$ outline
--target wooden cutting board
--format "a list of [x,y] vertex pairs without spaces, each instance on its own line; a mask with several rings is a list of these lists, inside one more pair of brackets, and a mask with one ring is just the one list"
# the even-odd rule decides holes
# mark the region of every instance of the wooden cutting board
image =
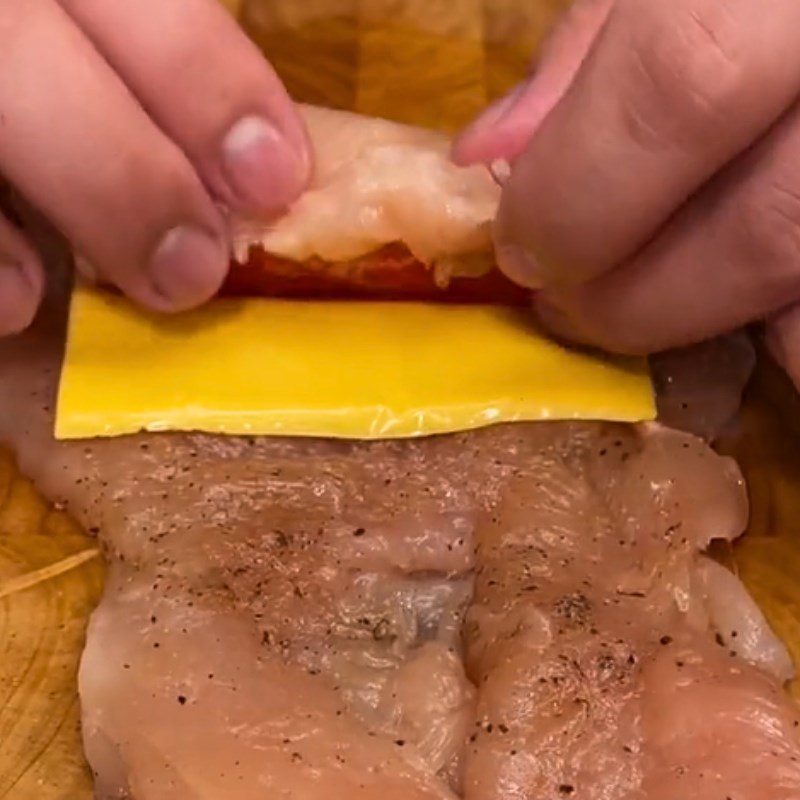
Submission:
[[[297,100],[355,110],[452,131],[524,76],[540,42],[566,0],[223,0],[274,64]],[[100,595],[103,569],[92,541],[63,515],[51,510],[5,456],[0,453],[0,800],[91,800],[91,780],[81,753],[75,676],[88,614]],[[750,482],[753,510],[752,530],[731,554],[732,561],[800,662],[800,405],[784,380],[770,365],[764,364],[739,428],[723,446],[740,457]]]

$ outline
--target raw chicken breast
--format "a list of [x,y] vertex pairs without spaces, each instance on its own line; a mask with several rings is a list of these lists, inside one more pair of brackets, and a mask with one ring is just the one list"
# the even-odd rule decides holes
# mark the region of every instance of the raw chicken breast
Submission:
[[371,443],[156,435],[56,444],[50,432],[61,333],[41,328],[0,346],[0,439],[14,446],[25,471],[101,539],[111,567],[105,598],[92,619],[80,677],[85,743],[100,800],[342,799],[477,800],[658,800],[678,797],[795,800],[800,796],[798,711],[780,687],[788,674],[787,656],[733,576],[698,554],[714,538],[732,539],[743,530],[748,509],[737,466],[690,435],[652,426],[564,423],[520,424],[425,440]]
[[[321,639],[313,633],[314,622],[299,618],[279,631],[247,607],[234,588],[201,573],[195,585],[181,584],[167,571],[159,573],[166,584],[153,584],[154,572],[135,575],[115,570],[103,605],[93,618],[80,678],[86,752],[95,772],[98,798],[277,798],[451,798],[448,780],[466,723],[465,712],[473,696],[458,659],[436,638],[418,645],[409,659],[372,633],[380,623],[388,628],[396,617],[376,617],[371,630],[363,623],[337,621],[335,634]],[[285,607],[281,591],[262,597]],[[432,695],[415,698],[415,689],[423,687]]]
[[725,648],[701,638],[681,640],[665,647],[643,666],[641,686],[641,731],[648,750],[640,796],[645,800],[672,800],[685,797],[695,800],[744,799],[784,800],[800,797],[798,770],[798,713],[777,684],[766,674],[741,663]]
[[[759,613],[732,574],[695,556],[711,539],[736,537],[746,522],[746,501],[733,463],[717,457],[695,438],[661,429],[638,435],[631,428],[581,429],[560,442],[545,425],[538,428],[539,446],[532,431],[518,442],[529,454],[509,479],[502,502],[476,534],[476,588],[467,620],[467,669],[478,690],[477,712],[466,758],[465,797],[476,800],[577,797],[583,800],[647,800],[682,797],[791,798],[800,796],[800,741],[796,729],[797,711],[779,689],[789,666],[785,650],[777,644]],[[728,752],[707,743],[727,740],[748,762],[730,762]],[[763,758],[772,749],[782,753],[778,761]],[[763,776],[763,787],[758,785],[747,770]],[[691,726],[675,726],[683,718],[695,720]],[[669,785],[672,793],[656,794],[661,785]],[[707,697],[702,717],[697,698]]]
[[[98,531],[111,564],[106,598],[91,623],[80,679],[86,752],[95,771],[99,798],[249,798],[255,796],[312,798],[451,798],[460,776],[459,760],[474,702],[474,689],[466,679],[460,652],[461,621],[470,595],[470,525],[463,515],[424,501],[396,516],[364,500],[386,486],[387,475],[362,452],[344,476],[337,443],[299,443],[190,436],[133,438],[61,446],[50,439],[49,397],[54,387],[56,353],[34,334],[0,346],[0,363],[17,376],[16,391],[0,402],[2,440],[15,440],[23,467],[90,529]],[[396,495],[420,494],[419,478],[397,474],[392,502],[401,510]]]
[[[490,251],[491,244],[490,227],[496,212],[500,190],[485,167],[457,167],[449,159],[449,140],[442,134],[389,121],[336,110],[305,106],[302,110],[315,150],[315,171],[311,187],[285,215],[266,228],[262,221],[242,220],[233,221],[234,250],[237,261],[246,262],[250,246],[260,245],[269,253],[301,262],[316,257],[326,261],[348,261],[392,243],[403,243],[416,258],[427,264],[450,261],[453,257]],[[485,260],[477,265],[482,272],[488,269]]]

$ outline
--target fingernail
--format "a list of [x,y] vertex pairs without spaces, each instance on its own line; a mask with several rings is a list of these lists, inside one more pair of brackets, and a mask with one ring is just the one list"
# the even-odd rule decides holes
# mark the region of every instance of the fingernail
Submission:
[[223,141],[222,150],[223,163],[227,178],[236,197],[249,209],[261,211],[275,211],[288,205],[295,200],[305,187],[310,173],[310,163],[305,149],[299,149],[286,138],[272,123],[258,116],[247,116],[238,121],[230,130]]
[[496,159],[489,164],[488,169],[493,179],[498,186],[503,187],[510,179],[512,170],[511,165],[508,160],[500,158],[501,159]]
[[529,252],[519,245],[507,244],[509,245],[496,245],[495,254],[497,263],[502,272],[513,281],[525,287],[532,289],[540,289],[544,286],[544,282],[541,268],[536,258]]
[[154,297],[147,299],[148,304],[156,306],[156,310],[177,311],[194,307],[210,299],[218,290],[227,272],[228,260],[228,248],[222,240],[199,228],[182,226],[169,230],[161,240],[152,257],[149,268],[149,275],[154,291]]

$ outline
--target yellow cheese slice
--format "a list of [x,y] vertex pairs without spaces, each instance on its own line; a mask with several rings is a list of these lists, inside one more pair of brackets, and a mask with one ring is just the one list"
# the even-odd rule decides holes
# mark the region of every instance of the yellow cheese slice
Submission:
[[503,421],[554,419],[648,420],[655,417],[653,390],[644,359],[609,359],[565,349],[536,332],[526,311],[494,307],[397,303],[297,302],[265,299],[219,300],[198,311],[175,317],[148,314],[115,295],[80,286],[73,295],[66,353],[59,393],[56,434],[61,439],[122,435],[142,431],[193,430],[226,434],[300,435],[369,439],[419,436],[469,429]]

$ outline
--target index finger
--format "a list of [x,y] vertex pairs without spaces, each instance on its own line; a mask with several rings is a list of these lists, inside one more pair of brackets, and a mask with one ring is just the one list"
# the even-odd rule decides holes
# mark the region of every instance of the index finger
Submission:
[[800,25],[800,5],[794,0],[778,0],[766,14],[759,0],[672,0],[619,0],[567,93],[542,124],[526,151],[517,159],[503,195],[496,231],[498,261],[510,276],[530,287],[581,282],[605,271],[634,254],[693,192],[769,127],[792,102],[800,85],[800,54],[795,33]]
[[310,144],[299,114],[272,67],[217,0],[58,0],[128,85],[156,123],[188,155],[214,196],[230,207],[251,212],[272,213],[294,201],[311,176]]

